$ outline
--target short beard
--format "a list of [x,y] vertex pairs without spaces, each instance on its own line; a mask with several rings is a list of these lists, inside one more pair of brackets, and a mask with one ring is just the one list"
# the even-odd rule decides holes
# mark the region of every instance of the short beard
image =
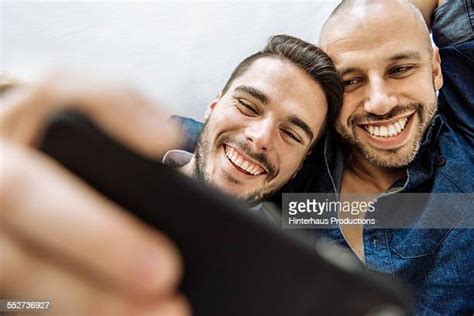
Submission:
[[[420,103],[412,103],[406,106],[397,106],[389,113],[381,117],[371,114],[361,117],[349,118],[349,128],[342,129],[339,125],[336,128],[341,137],[358,151],[373,165],[379,167],[388,169],[405,167],[413,161],[420,148],[425,132],[429,124],[437,110],[437,104],[433,103],[424,105]],[[364,120],[373,121],[384,119],[388,119],[401,113],[410,111],[415,110],[411,119],[413,120],[416,114],[419,119],[419,123],[414,134],[413,139],[407,144],[400,148],[392,150],[380,150],[374,149],[363,143],[355,136],[355,128],[357,128],[356,122]]]
[[208,140],[207,142],[208,128],[208,121],[206,121],[200,134],[198,138],[195,150],[195,156],[194,177],[200,182],[211,184],[211,180],[210,176],[206,173],[205,169],[206,165],[205,163],[206,159],[206,156],[209,156],[210,150],[210,145]]
[[[218,186],[214,184],[212,177],[206,172],[206,165],[211,153],[211,145],[209,141],[208,120],[204,126],[202,131],[198,139],[195,151],[195,155],[194,176],[196,180],[221,190]],[[232,195],[233,198],[249,205],[254,205],[275,193],[283,184],[279,187],[270,189],[265,192],[258,190],[250,193],[243,197],[241,196]],[[271,176],[275,177],[276,175],[275,167],[268,162],[266,164]],[[217,147],[222,146],[225,142],[229,140],[227,137],[221,137],[218,141]],[[229,177],[228,180],[235,183],[235,179]],[[263,158],[259,161],[264,160]]]

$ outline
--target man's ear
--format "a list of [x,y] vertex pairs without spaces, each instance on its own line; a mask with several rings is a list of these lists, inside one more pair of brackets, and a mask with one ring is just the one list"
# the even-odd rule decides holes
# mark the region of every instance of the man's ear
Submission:
[[216,98],[209,104],[204,115],[204,120],[207,121],[217,104],[221,98],[222,94],[222,92],[220,92]]
[[435,90],[440,90],[443,85],[443,77],[441,67],[441,59],[439,53],[439,49],[436,47],[434,47],[433,50],[432,70],[434,86]]

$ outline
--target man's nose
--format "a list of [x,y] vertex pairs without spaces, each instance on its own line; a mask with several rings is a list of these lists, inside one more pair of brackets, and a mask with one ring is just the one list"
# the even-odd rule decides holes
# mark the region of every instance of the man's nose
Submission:
[[274,133],[276,126],[275,122],[270,119],[264,119],[257,122],[253,122],[248,125],[245,131],[245,136],[246,140],[250,143],[254,150],[259,151],[267,151],[273,148],[274,137],[275,137]]
[[367,97],[364,103],[364,109],[366,112],[378,115],[384,115],[390,112],[390,110],[396,106],[398,102],[397,97],[393,93],[389,85],[382,77],[375,76],[371,78],[367,87],[368,89]]

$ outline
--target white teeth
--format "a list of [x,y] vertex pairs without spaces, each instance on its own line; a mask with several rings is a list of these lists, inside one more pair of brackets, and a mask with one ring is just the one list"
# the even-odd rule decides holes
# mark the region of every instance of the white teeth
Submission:
[[230,156],[231,160],[235,161],[237,158],[237,153],[234,151],[233,150],[231,157]]
[[406,118],[404,118],[400,120],[399,123],[401,125],[401,129],[403,130],[405,126],[408,119]]
[[392,137],[397,135],[402,131],[403,131],[405,127],[408,120],[408,118],[404,117],[406,118],[402,118],[395,122],[388,125],[377,125],[379,126],[371,125],[366,125],[364,126],[367,131],[372,135],[382,137]]
[[255,166],[249,169],[249,171],[250,173],[255,175],[256,173],[257,175],[257,171],[258,167]]
[[391,125],[388,127],[388,130],[389,136],[392,136],[396,134],[396,131],[395,126]]
[[401,132],[402,128],[399,122],[396,122],[394,123],[397,133]]
[[228,159],[230,160],[236,165],[253,175],[257,175],[261,174],[264,170],[259,166],[247,160],[239,154],[232,148],[228,146],[225,146],[225,153]]
[[242,161],[242,159],[240,157],[236,157],[238,158],[233,162],[240,167],[241,167]]

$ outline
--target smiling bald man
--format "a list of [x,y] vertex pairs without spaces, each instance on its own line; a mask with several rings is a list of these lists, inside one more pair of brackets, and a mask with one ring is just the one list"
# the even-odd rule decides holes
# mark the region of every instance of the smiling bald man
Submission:
[[[324,151],[315,153],[295,180],[285,188],[285,192],[317,192],[358,193],[377,198],[377,205],[389,200],[392,207],[390,215],[410,222],[410,229],[393,226],[384,229],[361,225],[340,225],[338,229],[323,230],[320,234],[350,249],[370,269],[385,273],[405,281],[415,295],[414,311],[418,314],[472,314],[474,310],[474,235],[472,219],[473,210],[472,193],[474,189],[474,116],[474,42],[473,23],[474,9],[471,2],[459,0],[448,1],[439,7],[437,1],[419,1],[421,13],[412,2],[398,0],[390,1],[345,1],[336,8],[325,24],[320,37],[320,44],[333,60],[345,86],[343,106],[335,124],[336,133],[324,139]],[[399,206],[405,193],[433,193],[417,212],[408,214]],[[433,38],[439,48],[433,48],[424,16],[432,21]],[[455,193],[450,195],[437,193]]]

